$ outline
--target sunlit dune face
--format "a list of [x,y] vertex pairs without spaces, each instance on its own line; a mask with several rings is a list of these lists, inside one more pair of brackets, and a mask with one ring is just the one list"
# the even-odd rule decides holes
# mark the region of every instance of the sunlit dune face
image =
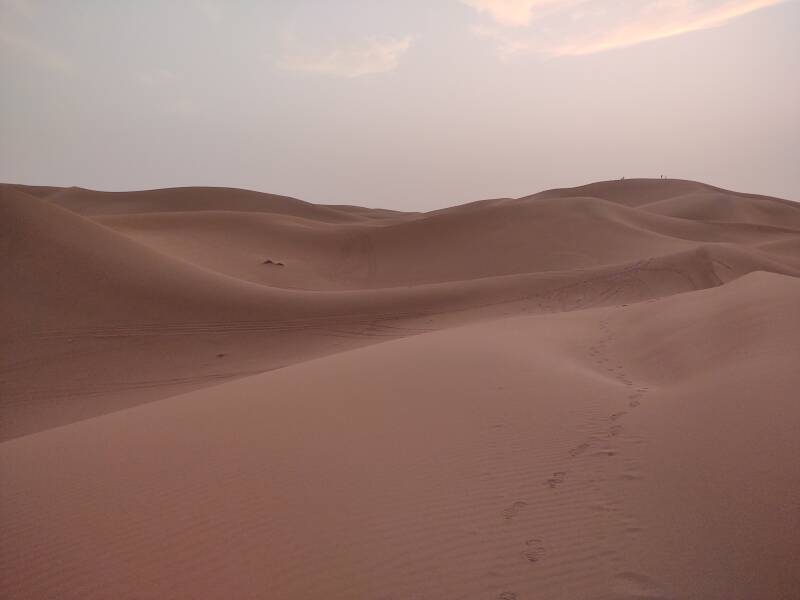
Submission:
[[624,0],[462,0],[493,21],[493,25],[481,24],[474,29],[477,35],[496,40],[499,54],[505,58],[523,54],[540,54],[554,56],[585,55],[720,26],[731,20],[763,8],[779,4],[787,0],[653,0],[645,2]]

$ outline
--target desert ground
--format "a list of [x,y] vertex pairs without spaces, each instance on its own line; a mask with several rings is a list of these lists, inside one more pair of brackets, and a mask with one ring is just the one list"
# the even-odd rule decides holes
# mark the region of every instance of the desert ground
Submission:
[[800,203],[673,179],[625,179],[416,213],[304,202],[293,198],[236,189],[182,188],[118,193],[6,184],[0,188],[0,597],[11,599],[154,599],[797,600],[800,592]]

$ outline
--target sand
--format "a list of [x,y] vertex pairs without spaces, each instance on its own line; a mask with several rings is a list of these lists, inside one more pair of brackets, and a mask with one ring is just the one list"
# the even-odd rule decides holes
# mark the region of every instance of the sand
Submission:
[[3,282],[0,324],[0,596],[5,598],[534,599],[800,599],[800,368],[800,206],[785,200],[724,190],[693,181],[633,179],[544,192],[519,199],[494,199],[422,214],[344,206],[315,205],[290,198],[233,189],[189,188],[121,193],[0,185],[0,276]]

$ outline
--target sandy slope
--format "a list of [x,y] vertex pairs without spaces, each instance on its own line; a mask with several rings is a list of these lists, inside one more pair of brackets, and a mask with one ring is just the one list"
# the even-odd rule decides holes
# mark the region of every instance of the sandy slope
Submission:
[[15,598],[674,598],[763,599],[798,598],[800,443],[796,390],[800,382],[800,208],[786,201],[730,192],[695,182],[628,180],[481,202],[420,215],[315,204],[253,192],[200,188],[112,194],[75,189],[0,186],[0,275],[4,284],[0,318],[0,496],[0,596]]
[[795,406],[800,332],[800,284],[793,278],[757,273],[726,286],[635,306],[510,319],[419,336],[337,355],[7,442],[2,446],[3,512],[8,527],[3,582],[34,597],[484,598],[515,594],[520,598],[790,598],[800,584],[794,561],[800,549],[797,506],[800,414]]
[[[204,212],[105,217],[100,222],[155,249],[205,267],[259,283],[281,287],[323,289],[358,289],[462,280],[501,275],[573,269],[628,262],[694,248],[705,243],[730,243],[745,246],[770,240],[796,239],[800,221],[777,217],[771,221],[779,225],[744,222],[715,223],[664,216],[622,206],[596,198],[561,198],[507,201],[462,211],[453,210],[405,220],[384,220],[340,226],[263,214]],[[266,257],[284,262],[290,269],[265,269],[262,264]],[[238,232],[235,249],[228,244],[231,230]]]

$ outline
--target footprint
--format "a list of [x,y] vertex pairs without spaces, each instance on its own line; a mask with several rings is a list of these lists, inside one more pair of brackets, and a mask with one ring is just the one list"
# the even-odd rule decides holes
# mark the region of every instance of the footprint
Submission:
[[590,447],[590,443],[583,443],[578,446],[569,450],[570,457],[576,457],[583,453]]
[[516,600],[518,599],[518,595],[516,593],[512,592],[502,592],[498,597],[499,600]]
[[608,431],[608,437],[614,437],[618,435],[622,430],[622,426],[620,425],[613,425]]
[[659,584],[653,579],[643,574],[632,572],[623,572],[617,574],[614,578],[616,591],[628,597],[632,597],[651,598],[655,600],[662,600],[667,597]]
[[639,400],[633,400],[629,402],[629,406],[632,408],[636,408],[637,407],[641,404]]
[[551,478],[547,479],[546,483],[550,488],[555,489],[559,485],[563,483],[567,472],[554,472]]
[[523,501],[516,501],[510,506],[503,510],[503,515],[505,520],[511,520],[528,504]]
[[617,420],[626,414],[626,412],[625,411],[621,411],[610,415],[609,419],[613,421]]
[[540,561],[544,558],[546,551],[542,544],[542,540],[538,538],[534,538],[526,541],[527,548],[521,553],[528,562],[535,563]]

